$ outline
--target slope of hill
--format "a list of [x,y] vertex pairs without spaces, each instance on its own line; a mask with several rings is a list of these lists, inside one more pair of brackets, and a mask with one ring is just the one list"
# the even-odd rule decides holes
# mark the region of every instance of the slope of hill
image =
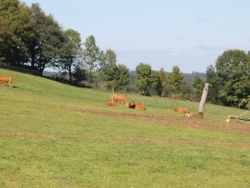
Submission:
[[182,114],[174,113],[173,108],[179,106],[186,107],[195,113],[198,107],[197,103],[153,97],[145,97],[133,94],[122,94],[129,100],[140,102],[147,107],[147,111],[134,111],[122,105],[115,107],[109,107],[104,104],[109,100],[111,93],[90,89],[73,87],[36,76],[0,69],[0,74],[14,77],[14,89],[4,85],[0,85],[0,171],[0,187],[7,187],[129,187],[170,187],[174,185],[178,187],[249,187],[250,183],[248,180],[250,173],[249,167],[250,163],[249,143],[249,125],[240,124],[236,121],[230,124],[225,123],[226,116],[233,113],[238,114],[242,112],[241,110],[207,104],[205,108],[205,117],[201,119],[192,119],[184,118]]

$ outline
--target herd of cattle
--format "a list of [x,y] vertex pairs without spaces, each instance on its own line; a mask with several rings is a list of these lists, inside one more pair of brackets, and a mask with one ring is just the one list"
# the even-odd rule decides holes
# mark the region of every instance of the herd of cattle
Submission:
[[[129,107],[129,108],[139,110],[146,110],[146,108],[142,105],[139,103],[135,103],[134,101],[128,102],[122,95],[116,94],[112,94],[111,99],[111,101],[106,102],[106,105],[109,106],[114,106],[114,107],[118,106],[119,103],[122,103]],[[13,88],[13,79],[12,77],[4,76],[0,76],[0,81],[2,85],[6,83],[10,85],[9,86]],[[179,107],[180,108],[174,108],[174,111],[177,112],[182,113],[187,117],[192,117],[192,114],[190,114],[188,109],[187,108],[183,108]]]
[[109,106],[118,106],[119,103],[123,103],[127,106],[132,109],[141,110],[146,110],[146,108],[142,105],[140,103],[136,103],[133,101],[132,101],[128,103],[128,102],[122,95],[116,94],[112,94],[111,99],[111,101],[106,102],[106,105]]
[[[129,102],[128,104],[128,102],[125,98],[124,96],[117,94],[112,94],[111,97],[111,101],[106,102],[107,107],[108,106],[112,106],[114,107],[118,106],[119,103],[122,103],[129,107],[129,108],[139,110],[146,110],[146,108],[142,105],[140,103],[136,103],[133,101]],[[183,113],[185,117],[191,118],[192,116],[193,118],[193,114],[190,114],[189,109],[181,107],[176,107],[178,108],[174,108],[174,111],[179,113]]]

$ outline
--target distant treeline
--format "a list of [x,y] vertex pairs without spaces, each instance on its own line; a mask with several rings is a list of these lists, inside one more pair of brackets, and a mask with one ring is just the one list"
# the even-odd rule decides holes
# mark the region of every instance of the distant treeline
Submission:
[[96,43],[95,37],[91,35],[82,42],[80,33],[72,29],[64,30],[52,15],[48,15],[40,8],[39,4],[33,4],[29,7],[18,0],[1,0],[0,5],[0,63],[2,67],[8,68],[43,76],[45,68],[53,68],[57,69],[58,75],[50,75],[50,79],[54,79],[74,85],[85,87],[90,87],[117,92],[138,92],[145,96],[156,95],[163,97],[169,97],[186,100],[199,101],[202,93],[205,81],[211,84],[208,96],[208,101],[217,104],[241,108],[250,108],[250,53],[239,50],[229,50],[224,52],[215,62],[215,67],[211,66],[208,67],[206,73],[198,73],[186,74],[182,73],[178,66],[172,67],[172,72],[165,72],[164,69],[157,70],[153,70],[149,64],[139,62],[134,71],[129,70],[124,64],[117,64],[116,57],[116,53],[110,49],[101,50]]

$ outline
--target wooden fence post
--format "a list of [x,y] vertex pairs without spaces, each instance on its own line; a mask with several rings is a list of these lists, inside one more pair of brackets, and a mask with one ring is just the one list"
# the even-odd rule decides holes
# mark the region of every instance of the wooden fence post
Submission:
[[205,87],[204,87],[201,100],[199,105],[198,112],[199,115],[203,116],[204,110],[204,108],[208,92],[209,84],[210,83],[205,83]]

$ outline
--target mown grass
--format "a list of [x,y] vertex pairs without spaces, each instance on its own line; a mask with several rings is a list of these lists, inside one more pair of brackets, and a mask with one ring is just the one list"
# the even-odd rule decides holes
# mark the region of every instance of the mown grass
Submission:
[[[217,145],[212,143],[250,143],[249,134],[185,126],[185,121],[189,123],[214,124],[221,127],[226,126],[236,127],[242,125],[235,123],[226,125],[225,118],[230,114],[241,114],[242,110],[206,104],[205,109],[205,119],[201,120],[187,119],[173,112],[173,107],[182,106],[189,108],[193,112],[197,111],[198,103],[166,99],[167,98],[148,97],[132,94],[124,94],[128,100],[139,101],[147,107],[147,111],[134,111],[122,106],[115,108],[106,106],[105,102],[110,100],[110,93],[91,89],[77,88],[38,77],[0,69],[0,75],[8,75],[14,77],[14,89],[4,86],[0,86],[0,187],[146,187],[250,187],[250,151],[248,146],[237,146]],[[114,117],[101,114],[89,113],[78,109],[84,109],[125,114],[140,114],[166,117],[170,120],[179,120],[184,121],[183,125],[165,124],[135,119],[124,116]]]

